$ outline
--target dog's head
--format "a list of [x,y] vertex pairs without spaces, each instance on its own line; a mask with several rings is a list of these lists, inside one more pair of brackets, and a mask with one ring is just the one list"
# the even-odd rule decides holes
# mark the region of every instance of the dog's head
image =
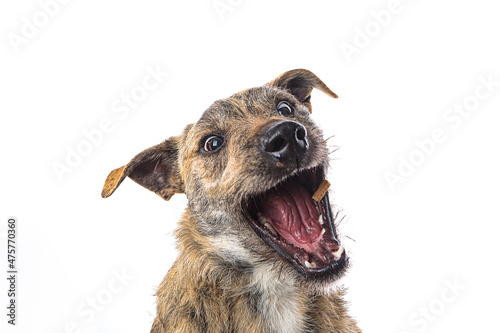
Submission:
[[127,165],[112,171],[107,179],[102,193],[103,197],[109,197],[127,176],[167,200],[175,193],[185,193],[188,199],[190,212],[198,232],[209,240],[222,260],[229,262],[273,263],[273,267],[299,281],[316,286],[334,281],[343,274],[347,265],[347,257],[337,238],[334,221],[327,193],[313,201],[313,195],[325,178],[328,164],[328,151],[321,131],[311,118],[311,92],[314,87],[333,97],[337,97],[319,78],[309,71],[299,69],[286,72],[263,86],[242,91],[226,99],[217,101],[204,112],[198,122],[187,126],[181,135],[169,139],[138,154]]

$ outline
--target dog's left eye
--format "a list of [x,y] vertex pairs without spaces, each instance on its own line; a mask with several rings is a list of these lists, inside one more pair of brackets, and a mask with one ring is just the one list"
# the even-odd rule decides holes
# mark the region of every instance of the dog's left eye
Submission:
[[224,143],[224,138],[223,138],[219,136],[211,136],[207,138],[204,144],[204,150],[207,152],[211,153],[216,151],[220,149]]
[[294,109],[292,105],[286,101],[282,101],[278,103],[277,108],[276,108],[279,113],[284,116],[290,116],[294,114]]

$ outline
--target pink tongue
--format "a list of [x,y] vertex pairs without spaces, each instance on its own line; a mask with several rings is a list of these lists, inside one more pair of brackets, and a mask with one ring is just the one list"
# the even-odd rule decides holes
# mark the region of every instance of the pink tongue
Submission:
[[297,245],[307,250],[312,250],[316,248],[321,236],[322,227],[318,221],[319,215],[311,196],[303,186],[296,182],[290,181],[267,193],[264,197],[260,198],[258,205],[261,213],[272,225],[279,234],[290,244]]

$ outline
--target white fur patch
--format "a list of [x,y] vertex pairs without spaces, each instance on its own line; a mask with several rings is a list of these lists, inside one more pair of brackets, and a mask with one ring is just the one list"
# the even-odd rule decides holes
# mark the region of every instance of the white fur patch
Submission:
[[221,253],[230,255],[234,258],[239,260],[244,261],[250,262],[251,260],[247,250],[241,245],[237,237],[229,237],[219,236],[217,237],[209,237],[208,239],[215,249]]
[[273,333],[299,333],[304,332],[305,321],[305,315],[300,295],[300,290],[286,274],[280,274],[280,270],[270,263],[256,263],[249,254],[247,249],[243,247],[236,237],[218,237],[209,238],[211,243],[221,254],[226,253],[232,257],[252,263],[254,267],[254,272],[248,289],[257,291],[261,297],[258,307],[267,327],[266,332]]
[[298,289],[293,283],[279,276],[279,272],[272,268],[272,265],[260,265],[255,268],[253,285],[261,294],[260,308],[262,316],[264,317],[270,331],[274,333],[296,333],[303,332],[304,324],[304,314],[302,308]]

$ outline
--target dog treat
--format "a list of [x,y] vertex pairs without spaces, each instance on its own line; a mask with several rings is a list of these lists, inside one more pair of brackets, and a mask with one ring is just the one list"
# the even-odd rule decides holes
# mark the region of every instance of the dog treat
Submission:
[[324,180],[323,180],[314,194],[313,193],[312,199],[318,202],[322,199],[330,186],[330,184],[326,179]]

